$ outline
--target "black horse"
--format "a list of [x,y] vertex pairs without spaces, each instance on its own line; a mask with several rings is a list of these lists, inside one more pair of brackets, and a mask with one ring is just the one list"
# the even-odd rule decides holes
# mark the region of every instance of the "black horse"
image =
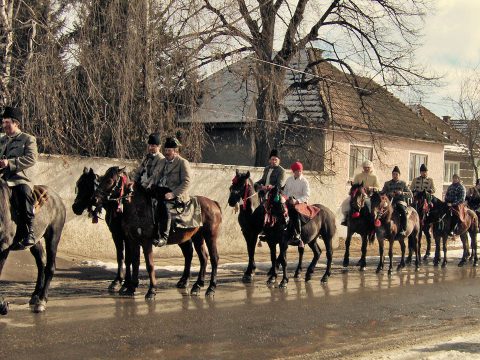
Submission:
[[[431,243],[430,224],[427,224],[425,220],[428,213],[431,202],[430,200],[432,195],[424,190],[420,192],[415,192],[413,200],[413,206],[417,212],[420,220],[421,231],[419,233],[419,237],[418,244],[421,245],[422,233],[425,235],[426,241],[426,250],[422,260],[426,261],[430,256],[431,248]],[[407,262],[408,264],[411,260],[411,250]]]
[[[235,177],[232,180],[228,202],[229,206],[239,208],[238,221],[243,235],[247,244],[247,248],[249,260],[247,268],[242,279],[245,282],[251,282],[256,268],[254,257],[258,236],[263,229],[264,217],[264,206],[259,207],[260,203],[258,195],[254,190],[254,184],[250,176],[250,172],[240,173],[237,168]],[[294,277],[297,279],[302,271],[302,264],[304,252],[304,247],[298,247],[299,259]],[[255,209],[257,210],[254,216]],[[277,265],[280,263],[277,260]]]
[[[29,302],[32,307],[34,312],[42,312],[46,310],[46,306],[48,299],[48,290],[55,271],[55,263],[58,245],[61,237],[66,217],[66,209],[59,195],[51,189],[45,186],[41,185],[37,187],[42,192],[47,192],[48,196],[47,200],[37,211],[34,222],[34,233],[36,239],[44,238],[45,242],[45,248],[43,247],[42,242],[38,241],[34,246],[30,247],[30,251],[35,259],[38,271],[36,286]],[[14,237],[16,230],[17,215],[15,210],[11,205],[11,201],[12,191],[4,180],[0,178],[0,276],[7,258],[11,250],[16,250],[14,241]],[[2,301],[0,312],[5,315],[8,309]]]
[[373,219],[369,208],[367,204],[368,198],[366,191],[362,183],[360,184],[352,184],[349,194],[350,196],[350,209],[347,216],[347,236],[345,242],[345,251],[343,263],[344,268],[349,266],[349,250],[352,236],[357,232],[361,237],[362,242],[361,249],[361,257],[356,266],[360,266],[360,270],[364,270],[366,266],[366,260],[367,246],[368,242],[373,243],[374,237],[372,234],[374,230],[373,225]]
[[[267,199],[264,205],[266,214],[266,221],[264,225],[264,229],[270,249],[272,264],[271,273],[268,282],[272,283],[276,277],[275,265],[276,259],[276,244],[280,244],[280,255],[278,259],[283,269],[283,277],[279,287],[285,287],[288,282],[286,252],[288,245],[290,234],[285,222],[286,200],[278,187],[274,187],[267,193]],[[322,284],[326,282],[331,274],[332,252],[332,240],[336,233],[335,216],[332,211],[320,204],[312,205],[320,210],[315,216],[302,226],[301,234],[301,238],[304,244],[308,244],[314,255],[312,260],[306,272],[305,281],[309,281],[314,271],[322,252],[318,244],[317,239],[321,236],[325,245],[327,260],[327,267],[325,272],[321,279]],[[291,209],[291,213],[297,210]]]
[[467,209],[465,216],[465,226],[454,226],[454,217],[452,208],[448,204],[433,196],[432,195],[431,202],[426,219],[427,223],[432,225],[436,248],[435,250],[434,265],[437,267],[441,259],[440,254],[440,238],[442,242],[444,256],[443,258],[442,267],[446,267],[448,262],[447,259],[447,240],[452,231],[456,235],[460,235],[463,247],[463,254],[458,266],[462,266],[466,264],[469,255],[468,244],[468,235],[470,235],[472,252],[471,257],[473,260],[473,266],[477,266],[478,259],[477,250],[478,217],[473,210]]
[[[122,229],[121,222],[122,213],[118,211],[118,202],[114,201],[110,202],[106,202],[104,206],[105,210],[105,221],[112,235],[116,250],[117,266],[117,272],[116,276],[109,286],[109,291],[118,291],[124,280],[125,273],[123,268],[124,266],[124,249],[127,253],[129,248],[125,249],[125,235]],[[82,215],[86,209],[93,222],[98,222],[98,216],[95,204],[95,192],[99,183],[99,177],[94,173],[93,169],[89,169],[85,167],[82,174],[76,183],[76,197],[72,206],[73,212],[77,215]]]

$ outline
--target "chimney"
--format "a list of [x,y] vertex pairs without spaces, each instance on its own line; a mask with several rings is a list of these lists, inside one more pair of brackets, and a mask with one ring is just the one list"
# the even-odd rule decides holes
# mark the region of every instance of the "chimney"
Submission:
[[447,123],[448,124],[450,124],[451,116],[447,116],[446,115],[442,116],[443,121]]

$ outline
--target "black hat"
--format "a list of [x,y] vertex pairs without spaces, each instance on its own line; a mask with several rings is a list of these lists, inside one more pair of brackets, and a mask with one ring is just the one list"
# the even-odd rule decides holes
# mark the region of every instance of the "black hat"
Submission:
[[22,112],[19,108],[17,108],[6,106],[2,118],[9,118],[19,121],[17,122],[21,122],[23,117]]
[[422,172],[423,171],[428,171],[428,170],[425,164],[422,164],[420,167],[420,171]]
[[152,145],[160,145],[161,143],[161,138],[159,133],[153,133],[149,135],[147,144]]
[[279,153],[277,149],[272,149],[270,153],[269,158],[274,157],[272,156],[279,158]]
[[182,145],[180,143],[175,137],[167,137],[164,146],[164,148],[177,148]]
[[392,171],[392,173],[394,172],[398,172],[396,173],[400,174],[400,170],[398,166],[395,166]]

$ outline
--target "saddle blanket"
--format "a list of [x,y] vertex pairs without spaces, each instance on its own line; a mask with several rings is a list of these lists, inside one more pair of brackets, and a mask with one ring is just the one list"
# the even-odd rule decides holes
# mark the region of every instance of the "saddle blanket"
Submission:
[[37,211],[43,206],[48,199],[48,192],[46,188],[42,185],[34,185],[33,191],[34,203],[34,210]]
[[306,218],[310,220],[317,216],[321,209],[315,206],[302,203],[298,203],[300,204],[295,204],[294,208],[299,214]]
[[190,197],[189,201],[185,203],[180,203],[168,204],[168,207],[172,216],[172,224],[177,228],[182,229],[186,229],[199,227],[203,225],[202,218],[201,207],[197,197]]

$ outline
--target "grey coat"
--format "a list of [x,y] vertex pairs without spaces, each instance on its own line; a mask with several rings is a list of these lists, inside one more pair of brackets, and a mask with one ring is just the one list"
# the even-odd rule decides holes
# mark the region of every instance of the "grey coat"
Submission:
[[37,145],[35,137],[26,133],[20,132],[11,137],[5,136],[0,137],[0,158],[8,160],[8,166],[2,171],[3,179],[7,181],[8,186],[14,186],[22,184],[26,184],[33,189],[33,184],[31,180],[32,173],[30,168],[36,164],[38,153]]
[[187,202],[189,198],[188,190],[190,186],[191,172],[190,165],[188,161],[180,156],[177,155],[173,160],[173,162],[167,164],[167,160],[165,158],[160,160],[150,181],[149,186],[155,185],[168,187],[181,201]]
[[282,189],[286,182],[286,172],[284,168],[280,166],[274,167],[270,166],[265,167],[264,170],[263,174],[261,179],[255,183],[255,188],[259,187],[261,185],[265,186],[266,184],[267,177],[269,170],[273,168],[273,170],[270,176],[269,183],[268,185],[282,187]]
[[149,154],[145,156],[138,168],[134,171],[133,178],[134,182],[140,182],[143,186],[147,186],[150,180],[159,164],[160,160],[164,158],[163,154],[159,153],[153,155]]

